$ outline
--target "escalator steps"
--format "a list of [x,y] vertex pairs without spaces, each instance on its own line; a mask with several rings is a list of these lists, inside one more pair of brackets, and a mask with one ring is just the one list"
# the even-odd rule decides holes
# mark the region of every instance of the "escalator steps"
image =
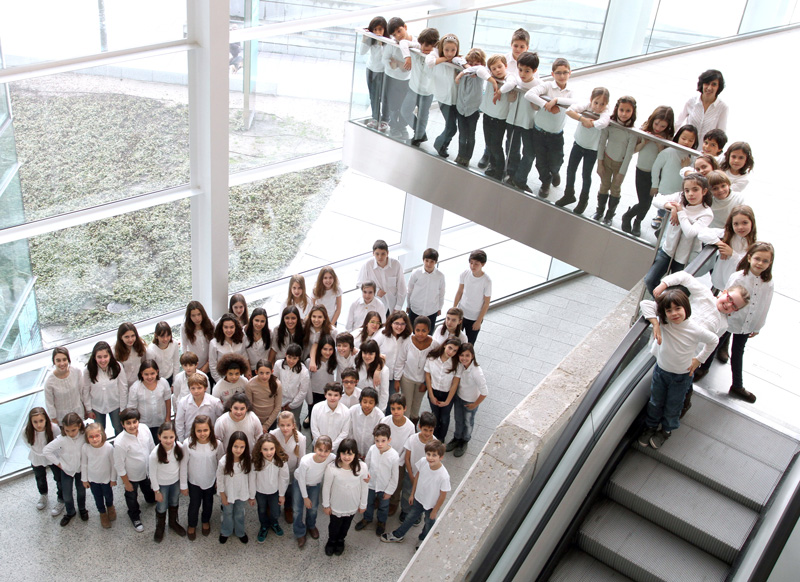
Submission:
[[606,566],[580,550],[573,548],[563,558],[549,579],[549,582],[632,582],[630,579]]

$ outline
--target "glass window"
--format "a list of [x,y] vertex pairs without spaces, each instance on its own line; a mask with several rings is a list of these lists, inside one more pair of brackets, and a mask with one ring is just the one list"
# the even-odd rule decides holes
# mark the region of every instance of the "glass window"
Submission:
[[24,221],[30,221],[100,204],[188,183],[189,179],[189,137],[187,75],[187,55],[180,53],[12,83],[11,90],[14,128],[24,206]]
[[230,0],[231,21],[241,21],[245,16],[245,12],[257,4],[257,12],[258,24],[263,24],[285,22],[326,15],[337,15],[347,11],[360,10],[373,6],[377,8],[386,4],[393,4],[395,0],[372,0],[366,3],[358,2],[319,2],[300,0],[260,0]]
[[[31,467],[28,458],[29,449],[24,437],[24,430],[27,423],[29,410],[37,406],[44,407],[44,396],[42,391],[32,395],[23,397],[0,404],[0,471],[0,477]],[[4,399],[43,384],[48,369],[38,369],[0,380],[0,399]],[[49,474],[47,479],[52,479]]]
[[738,30],[747,0],[673,0],[659,3],[651,34],[646,39],[646,54],[724,37],[736,35]]

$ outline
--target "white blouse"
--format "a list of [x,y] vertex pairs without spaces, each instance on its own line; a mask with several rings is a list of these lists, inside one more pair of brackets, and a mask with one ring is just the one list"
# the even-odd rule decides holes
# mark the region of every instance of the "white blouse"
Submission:
[[81,389],[82,377],[81,370],[70,365],[69,373],[65,379],[59,379],[52,371],[48,376],[44,384],[45,406],[50,419],[60,424],[67,413],[74,412],[84,419],[84,408],[81,398]]
[[119,361],[120,365],[122,366],[126,376],[129,388],[138,380],[138,375],[142,360],[142,358],[132,349],[128,357],[125,361]]
[[443,362],[440,358],[427,358],[424,367],[424,371],[431,375],[431,389],[442,392],[449,392],[454,378],[460,378],[461,374],[461,366],[457,366],[452,370],[452,360],[449,358]]
[[354,475],[352,470],[337,467],[335,462],[329,464],[325,470],[325,474],[322,491],[322,506],[331,509],[333,515],[340,517],[353,515],[361,509],[366,509],[369,488],[365,480],[368,476],[367,465],[362,461],[358,461],[360,469],[358,475]]
[[472,403],[476,401],[480,395],[488,396],[488,392],[486,380],[482,368],[472,363],[468,368],[464,368],[460,363],[459,368],[461,373],[461,377],[457,391],[458,397],[465,402]]
[[260,471],[255,471],[255,492],[269,495],[277,492],[281,497],[285,495],[290,480],[288,463],[284,463],[282,467],[278,467],[275,463],[265,460],[264,468]]
[[150,344],[147,348],[147,356],[155,361],[158,366],[160,375],[164,378],[170,378],[182,371],[179,360],[180,358],[180,352],[178,344],[172,340],[164,350],[155,343]]
[[158,427],[168,418],[164,402],[171,402],[171,391],[166,379],[160,377],[154,390],[147,389],[142,382],[137,380],[130,389],[128,399],[127,407],[137,409],[141,415],[140,422],[150,427]]
[[294,372],[289,366],[284,367],[284,360],[278,360],[275,365],[274,369],[274,373],[282,384],[283,394],[282,393],[283,406],[289,405],[289,408],[294,409],[301,407],[308,391],[310,378],[307,368],[301,363],[299,364],[301,368],[300,372]]
[[190,341],[182,328],[181,333],[181,348],[182,353],[193,352],[198,358],[198,368],[202,368],[208,361],[209,355],[209,348],[210,342],[205,336],[201,330],[196,330],[194,342]]
[[181,461],[182,469],[180,475],[180,489],[186,490],[190,483],[204,490],[213,487],[216,481],[216,472],[219,461],[226,452],[220,440],[216,440],[216,447],[212,448],[210,442],[205,444],[196,443],[194,448],[190,447],[191,438],[186,438],[183,443],[183,457]]
[[424,368],[428,353],[437,345],[433,342],[426,348],[421,350],[416,347],[411,336],[398,351],[398,353],[395,364],[395,370],[394,374],[395,378],[401,378],[404,376],[409,380],[413,382],[425,382]]
[[245,474],[242,469],[241,462],[233,464],[234,475],[230,476],[225,474],[226,455],[220,459],[217,468],[217,489],[219,494],[225,493],[227,498],[228,504],[238,500],[247,501],[255,498],[255,473],[251,470],[249,474]]
[[385,359],[384,369],[388,371],[389,380],[399,380],[402,375],[395,375],[395,365],[399,351],[402,349],[404,343],[410,339],[392,335],[387,337],[381,330],[375,338],[380,347],[381,354]]
[[106,442],[100,447],[95,447],[88,443],[83,444],[82,448],[81,465],[81,479],[85,481],[101,484],[106,484],[117,480],[117,473],[114,464],[114,454],[113,447],[110,442]]
[[125,408],[128,398],[128,389],[127,378],[122,368],[116,378],[111,379],[108,372],[98,368],[96,382],[92,382],[88,368],[83,370],[81,397],[86,411],[94,411],[98,413],[105,414]]
[[237,353],[247,358],[247,352],[244,343],[232,343],[224,340],[221,344],[217,343],[216,339],[212,339],[209,346],[209,370],[215,382],[221,381],[221,376],[217,371],[217,361],[224,355],[230,353]]
[[[28,457],[32,466],[46,466],[50,464],[43,452],[44,447],[48,444],[46,440],[46,432],[44,431],[34,431],[34,443],[29,445],[30,449]],[[53,435],[54,439],[60,435],[61,433],[59,426],[51,424],[53,431]],[[27,439],[23,439],[27,445]]]
[[388,404],[389,396],[390,371],[385,366],[380,369],[380,386],[375,386],[374,381],[374,377],[368,374],[368,368],[366,364],[362,364],[357,371],[359,375],[359,380],[357,387],[362,390],[367,387],[374,388],[378,393],[379,398],[377,406],[380,410],[385,410]]
[[327,290],[322,297],[319,298],[313,297],[313,305],[323,305],[327,311],[328,318],[332,321],[336,311],[337,298],[342,296],[342,291],[340,287],[337,287],[336,290]]
[[[246,350],[247,358],[248,358],[251,370],[254,370],[258,361],[267,358],[267,350],[265,346],[264,337],[262,333],[262,338],[253,342]],[[245,335],[244,345],[248,346],[249,342]]]
[[726,288],[736,285],[742,285],[750,294],[750,301],[748,305],[730,315],[728,321],[728,330],[734,334],[747,334],[759,332],[765,323],[768,312],[771,305],[774,289],[774,281],[765,282],[759,277],[749,274],[745,275],[743,271],[736,271],[728,280]]
[[[287,441],[278,427],[269,432],[278,440],[288,457],[287,464],[289,468],[290,476],[293,476],[301,457],[306,454],[306,447],[307,439],[305,435],[298,430],[297,433],[297,442],[292,434]],[[298,448],[299,456],[294,454],[296,446]]]

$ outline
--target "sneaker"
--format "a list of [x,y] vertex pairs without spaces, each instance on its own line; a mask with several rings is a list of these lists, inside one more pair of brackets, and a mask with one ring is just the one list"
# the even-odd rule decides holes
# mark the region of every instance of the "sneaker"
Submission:
[[136,532],[140,533],[144,532],[144,527],[143,523],[139,520],[135,520],[134,522],[133,520],[133,526]]
[[417,527],[421,525],[423,521],[423,517],[421,514],[414,523],[412,527]]
[[73,517],[75,517],[75,514],[71,515],[67,514],[65,514],[60,521],[60,526],[64,527],[64,526],[68,525]]
[[267,537],[269,529],[266,527],[261,527],[257,536],[257,542],[260,543],[264,543]]
[[387,132],[389,128],[389,124],[386,122],[380,122],[378,125],[378,130],[381,132]]
[[455,449],[454,454],[455,457],[460,457],[464,455],[467,450],[468,446],[468,442],[466,442],[462,440],[461,442],[460,440],[458,447]]
[[394,536],[393,532],[388,532],[381,535],[380,539],[382,542],[393,543],[391,542],[399,543],[404,541],[404,538],[402,537],[399,538]]
[[373,119],[369,119],[366,123],[366,127],[370,128],[374,128],[373,129],[378,127],[378,123],[377,121]]
[[671,432],[666,431],[662,429],[655,433],[649,440],[650,446],[654,449],[659,449],[666,441],[671,435]]
[[239,538],[240,542],[244,544],[247,544],[249,541],[249,539],[247,535],[246,534],[240,537]]
[[61,514],[64,510],[65,509],[65,505],[63,501],[57,501],[56,505],[51,509],[51,516],[56,517]]
[[460,441],[461,440],[453,438],[446,446],[446,452],[450,452],[454,450],[459,447],[460,443]]
[[280,527],[278,523],[275,523],[270,527],[277,536],[283,536],[284,532],[282,528]]
[[484,152],[484,153],[480,159],[477,164],[478,168],[483,169],[487,167],[489,163],[489,156],[488,152]]
[[47,506],[48,502],[48,498],[47,495],[40,495],[40,496],[36,504],[37,511],[38,510],[44,510]]
[[638,440],[639,445],[643,447],[647,447],[649,445],[651,437],[656,433],[657,429],[648,427],[644,431],[639,437]]
[[80,519],[83,521],[88,521],[89,517],[89,515],[88,510],[84,509],[79,511]]
[[355,530],[357,531],[361,531],[367,527],[371,522],[371,520],[367,521],[369,520],[361,519],[355,526]]
[[376,534],[377,536],[381,536],[385,531],[385,522],[377,522],[376,530]]

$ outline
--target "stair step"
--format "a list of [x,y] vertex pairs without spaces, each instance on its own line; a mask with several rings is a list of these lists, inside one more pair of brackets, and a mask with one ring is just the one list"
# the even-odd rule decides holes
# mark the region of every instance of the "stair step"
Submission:
[[607,485],[607,495],[614,501],[729,564],[733,561],[745,542],[758,517],[757,513],[739,503],[642,453],[631,449],[619,465]]
[[577,548],[573,548],[562,558],[548,582],[632,582],[630,579],[610,568]]
[[610,567],[637,582],[651,582],[724,581],[730,569],[726,563],[694,546],[609,499],[605,499],[593,507],[580,529],[578,536],[578,547]]

